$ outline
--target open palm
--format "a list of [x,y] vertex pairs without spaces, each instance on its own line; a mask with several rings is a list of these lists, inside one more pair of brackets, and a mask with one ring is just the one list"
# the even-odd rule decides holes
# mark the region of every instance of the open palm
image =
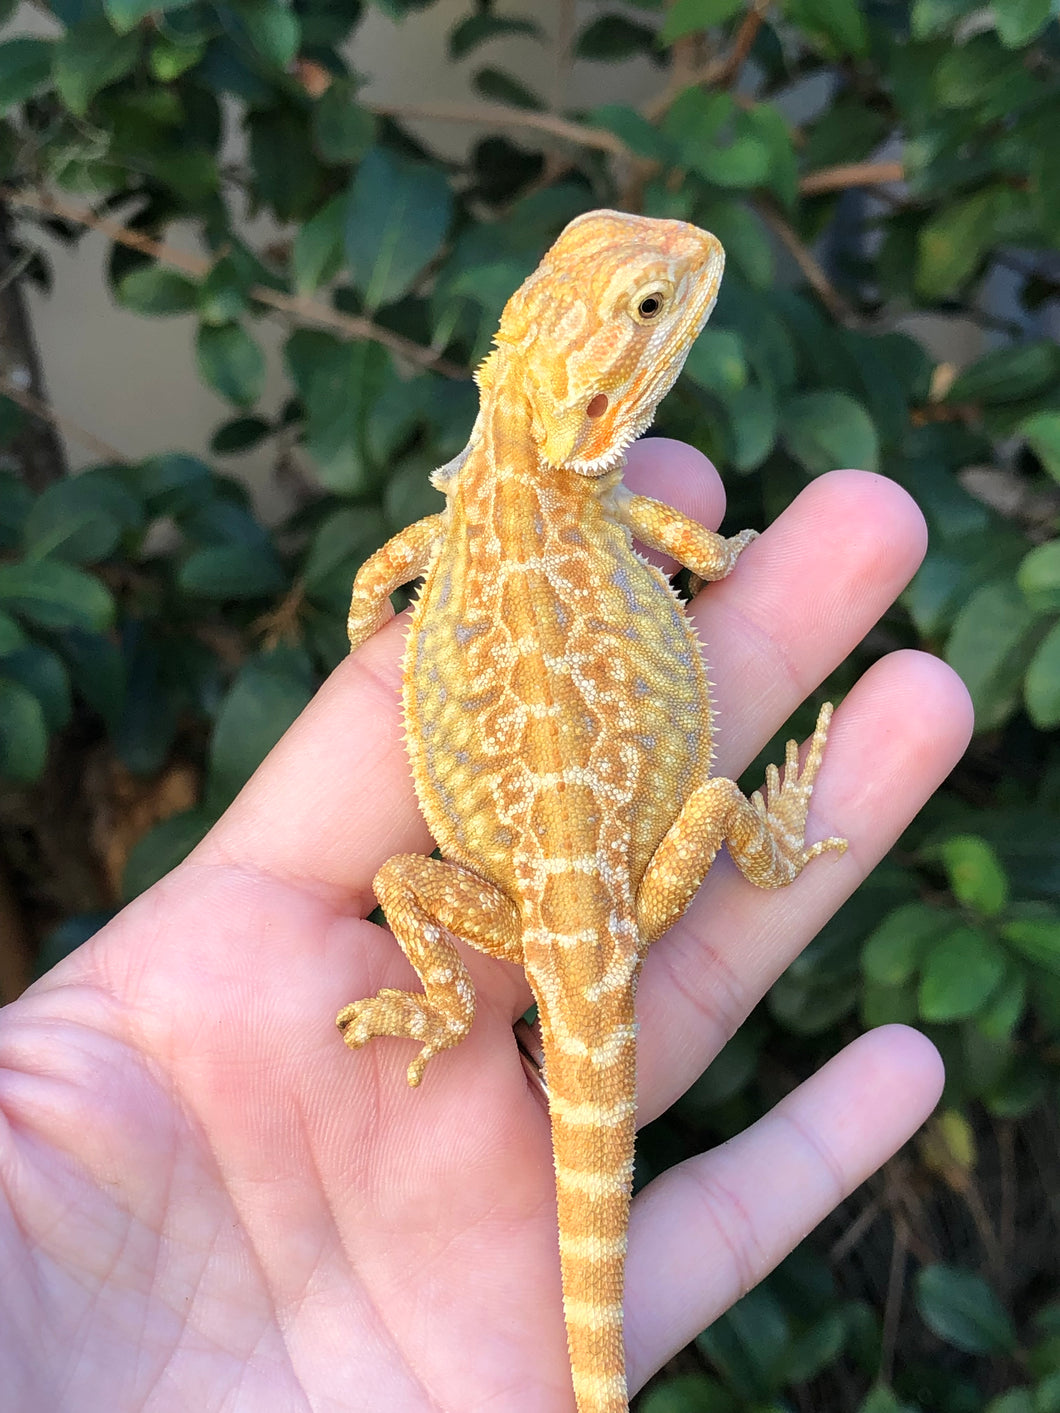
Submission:
[[[382,1040],[351,1056],[333,1023],[340,1005],[412,977],[390,934],[368,922],[373,871],[393,853],[431,847],[415,807],[401,740],[398,699],[401,628],[393,623],[339,668],[195,854],[1,1015],[0,1022],[0,1382],[12,1413],[315,1409],[451,1413],[563,1413],[573,1408],[562,1320],[547,1112],[521,1066],[511,1027],[530,999],[519,970],[468,951],[479,1007],[469,1040],[433,1062],[419,1091],[404,1085],[411,1044]],[[971,722],[964,689],[938,660],[901,652],[875,666],[838,710],[810,819],[810,836],[847,835],[848,854],[815,862],[791,888],[761,894],[720,858],[685,919],[650,952],[639,994],[641,1119],[658,1114],[692,1082],[772,982],[875,863],[962,751]],[[657,1179],[635,1201],[627,1283],[627,1355],[633,1388],[755,1281],[915,1128],[936,1100],[941,1073],[933,1049],[915,1033],[894,1026],[861,1039],[742,1137]],[[906,495],[884,479],[845,471],[817,481],[695,606],[719,690],[720,771],[734,775],[865,632],[908,579],[922,553],[922,521]],[[716,525],[723,499],[714,471],[690,449],[657,440],[633,449],[629,481]]]

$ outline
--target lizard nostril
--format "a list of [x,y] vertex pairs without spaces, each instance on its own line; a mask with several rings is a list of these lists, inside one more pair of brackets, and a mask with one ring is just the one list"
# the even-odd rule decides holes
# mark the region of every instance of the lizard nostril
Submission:
[[591,400],[587,406],[586,411],[586,415],[590,418],[598,418],[607,410],[609,403],[607,395],[603,393],[598,393]]

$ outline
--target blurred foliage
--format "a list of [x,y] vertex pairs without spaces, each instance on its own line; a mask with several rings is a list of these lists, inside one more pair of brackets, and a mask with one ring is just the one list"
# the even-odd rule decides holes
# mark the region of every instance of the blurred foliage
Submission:
[[[765,525],[811,477],[839,464],[875,468],[909,488],[930,520],[931,551],[904,599],[829,685],[839,693],[882,651],[909,644],[945,655],[972,689],[980,734],[967,760],[862,890],[797,961],[693,1089],[643,1136],[640,1179],[738,1130],[865,1024],[920,1023],[943,1049],[950,1073],[943,1108],[914,1145],[656,1380],[637,1405],[645,1413],[828,1408],[874,1413],[1047,1413],[1060,1408],[1057,1109],[1060,1050],[1060,562],[1060,352],[1054,342],[1060,237],[1060,32],[1057,0],[794,0],[580,5],[572,52],[583,63],[640,62],[657,95],[639,108],[617,102],[558,115],[503,59],[540,48],[560,73],[564,62],[539,15],[498,14],[489,0],[452,15],[447,52],[490,106],[466,162],[441,157],[408,112],[361,103],[357,32],[366,6],[346,0],[57,0],[28,35],[6,0],[0,54],[0,177],[21,245],[15,278],[48,281],[44,230],[73,248],[101,218],[119,225],[105,274],[116,302],[144,318],[195,316],[188,366],[233,408],[211,441],[218,464],[256,447],[271,452],[296,505],[280,524],[263,526],[239,481],[179,449],[98,466],[30,495],[12,450],[26,412],[0,397],[0,735],[8,802],[89,789],[78,768],[100,756],[147,792],[179,763],[193,778],[192,800],[171,790],[119,852],[126,897],[147,886],[199,839],[341,656],[349,582],[366,554],[437,501],[425,474],[461,450],[475,412],[470,370],[485,353],[502,304],[569,217],[602,204],[695,221],[721,236],[730,260],[717,310],[657,425],[702,447],[727,474],[732,526]],[[4,847],[49,963],[90,932],[116,896],[49,913],[23,814]],[[982,356],[956,373],[902,327],[916,311],[958,317],[982,333]],[[262,319],[284,319],[285,402],[263,407]],[[165,242],[175,221],[198,237],[199,256],[178,256]],[[377,0],[395,22],[431,0]]]

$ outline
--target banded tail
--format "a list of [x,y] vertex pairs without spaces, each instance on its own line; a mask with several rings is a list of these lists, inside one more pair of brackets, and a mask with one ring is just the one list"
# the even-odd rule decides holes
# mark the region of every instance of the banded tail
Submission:
[[[571,1368],[578,1413],[628,1413],[623,1336],[623,1294],[635,1127],[636,1062],[632,986],[624,986],[594,1002],[578,996],[564,998],[559,1007],[541,1011],[557,1188],[558,1222],[564,1305]],[[592,1025],[578,1025],[576,1012],[583,1008],[591,1013]]]

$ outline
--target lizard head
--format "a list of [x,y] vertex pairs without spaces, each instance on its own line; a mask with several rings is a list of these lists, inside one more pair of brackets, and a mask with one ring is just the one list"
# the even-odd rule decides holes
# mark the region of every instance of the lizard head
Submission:
[[596,477],[617,465],[626,446],[648,427],[661,400],[677,378],[690,347],[714,307],[724,263],[724,251],[714,236],[682,221],[649,218],[605,210],[586,213],[569,224],[504,309],[493,352],[477,375],[484,395],[501,380],[521,390],[531,410],[533,438],[545,463]]

